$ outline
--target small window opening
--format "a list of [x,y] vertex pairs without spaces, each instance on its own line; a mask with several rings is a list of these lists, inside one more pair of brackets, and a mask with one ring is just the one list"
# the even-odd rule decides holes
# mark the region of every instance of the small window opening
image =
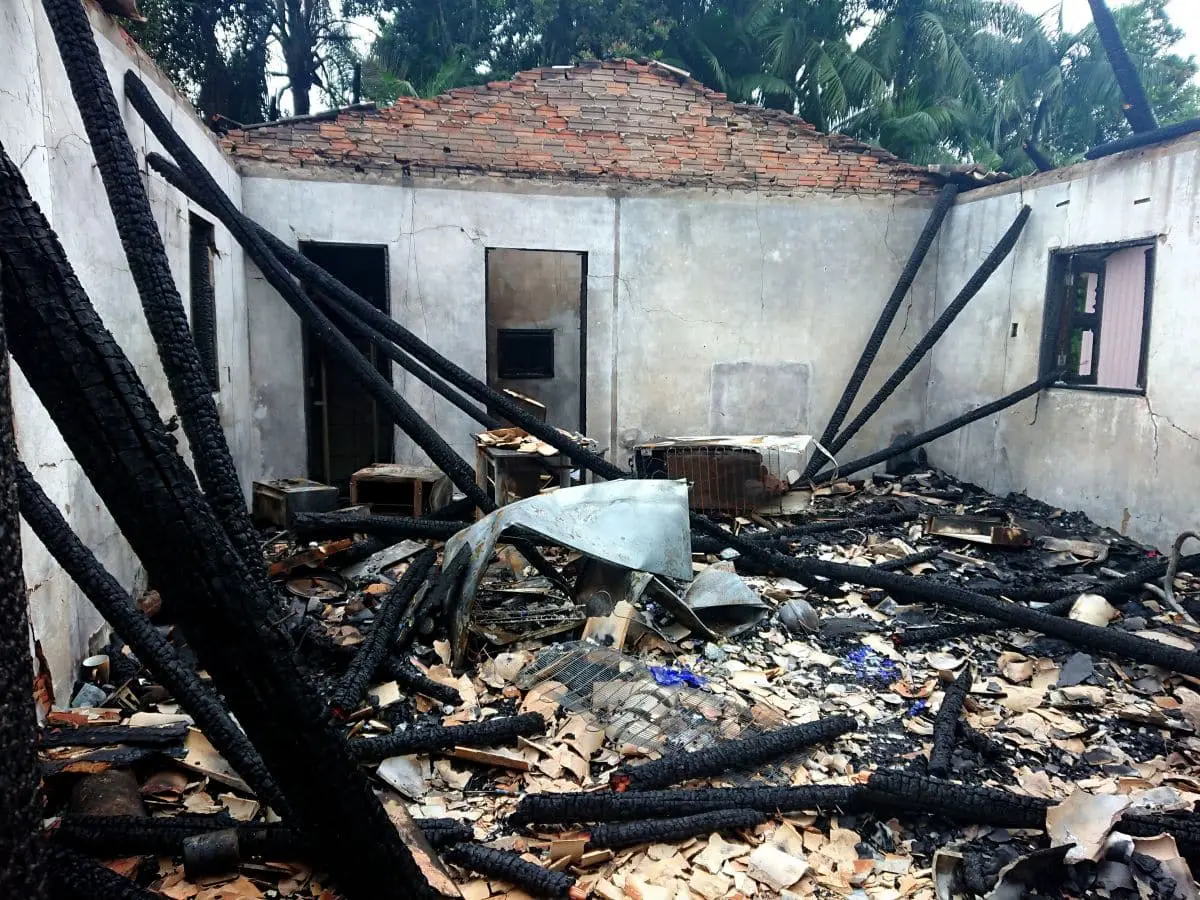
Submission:
[[497,329],[497,374],[500,379],[554,379],[554,329]]
[[190,297],[192,333],[203,371],[213,392],[218,391],[220,387],[217,334],[216,296],[214,280],[215,232],[213,224],[192,213],[189,222]]
[[1150,241],[1130,244],[1097,246],[1054,253],[1052,257],[1042,360],[1043,373],[1062,369],[1059,385],[1136,392],[1144,391],[1155,246]]

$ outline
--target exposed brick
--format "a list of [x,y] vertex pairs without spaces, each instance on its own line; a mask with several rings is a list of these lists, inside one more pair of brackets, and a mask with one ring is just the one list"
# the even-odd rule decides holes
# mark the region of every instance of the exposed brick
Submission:
[[569,70],[540,69],[519,73],[512,81],[455,89],[434,100],[401,99],[390,108],[374,113],[343,113],[333,122],[282,123],[227,135],[221,146],[236,158],[273,160],[283,166],[346,168],[358,171],[457,172],[514,178],[569,178],[610,182],[845,193],[930,193],[938,189],[934,178],[922,168],[906,164],[885,151],[840,135],[823,135],[801,119],[776,110],[733,104],[722,94],[652,63],[613,60],[585,62]]

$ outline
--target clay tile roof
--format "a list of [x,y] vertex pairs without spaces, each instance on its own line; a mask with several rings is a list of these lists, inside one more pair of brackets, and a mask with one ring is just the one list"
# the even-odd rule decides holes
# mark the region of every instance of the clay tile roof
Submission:
[[652,62],[609,60],[521,72],[511,80],[455,89],[433,100],[403,98],[386,110],[352,110],[323,121],[302,120],[228,132],[221,145],[238,160],[263,162],[285,169],[342,169],[383,174],[473,174],[630,184],[865,193],[932,192],[941,180],[925,169],[902,162],[887,152],[840,135],[822,134],[800,118],[774,110],[736,104],[678,70]]

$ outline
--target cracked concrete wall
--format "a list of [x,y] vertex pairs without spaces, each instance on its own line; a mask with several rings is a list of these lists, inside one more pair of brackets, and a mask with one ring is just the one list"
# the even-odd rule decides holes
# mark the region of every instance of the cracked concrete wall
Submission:
[[[54,227],[82,283],[105,322],[137,368],[165,419],[174,414],[173,405],[118,237],[100,178],[50,30],[39,0],[7,0],[0,9],[0,143],[20,167],[32,193]],[[84,542],[124,585],[136,593],[146,585],[142,569],[31,389],[14,366],[13,396],[19,449],[28,466]],[[59,704],[69,703],[77,661],[108,638],[101,618],[26,527],[22,529],[22,548],[34,632],[50,665]],[[241,251],[222,228],[215,229],[218,253],[214,266],[218,323],[218,349],[222,382],[218,400],[222,420],[247,492],[250,478],[250,389],[244,270]],[[232,197],[240,202],[240,180],[189,105],[115,24],[89,1],[88,8],[102,57],[120,101],[124,71],[138,69],[162,108]],[[150,198],[186,308],[189,294],[188,237],[189,202],[155,175],[146,175]],[[133,111],[122,104],[126,124],[138,154],[158,147]]]
[[[934,202],[930,197],[758,197],[750,193],[661,191],[619,196],[577,185],[506,182],[495,179],[390,183],[321,180],[321,174],[281,179],[253,166],[242,168],[245,211],[292,245],[306,240],[385,245],[389,251],[391,308],[394,316],[446,355],[481,378],[485,376],[485,248],[586,251],[587,255],[587,431],[623,467],[633,442],[654,436],[730,433],[721,413],[732,398],[755,397],[755,409],[738,409],[737,430],[817,430],[824,424]],[[257,447],[261,469],[273,477],[301,474],[307,470],[301,327],[282,301],[251,267],[249,283]],[[933,288],[933,264],[923,270],[863,392],[868,397],[928,326]],[[845,453],[867,452],[922,422],[925,373],[921,368]],[[397,386],[466,459],[474,461],[473,422],[426,387],[394,368]],[[762,390],[737,380],[746,362],[755,363]],[[399,437],[397,459],[425,461],[406,439]]]
[[934,350],[925,426],[930,427],[1029,383],[1037,376],[1050,253],[1055,249],[1147,238],[1157,242],[1145,397],[1058,387],[930,445],[930,456],[938,466],[1001,495],[1015,490],[1067,509],[1080,509],[1102,524],[1159,547],[1168,546],[1178,532],[1200,525],[1200,393],[1196,389],[1195,347],[1200,323],[1194,300],[1200,277],[1200,141],[1190,138],[1165,146],[1118,156],[971,192],[961,197],[943,229],[937,279],[937,307],[943,309],[1025,202],[1034,209],[1026,230],[1010,257]]

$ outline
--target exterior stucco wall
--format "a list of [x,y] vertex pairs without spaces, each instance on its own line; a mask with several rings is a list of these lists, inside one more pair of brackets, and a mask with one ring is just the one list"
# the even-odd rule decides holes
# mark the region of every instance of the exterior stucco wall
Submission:
[[[482,379],[485,375],[485,248],[586,251],[587,255],[587,431],[623,467],[635,442],[655,436],[821,428],[932,206],[932,198],[779,197],[682,191],[617,196],[558,185],[439,185],[420,181],[402,185],[269,177],[247,172],[243,184],[246,212],[283,239],[387,245],[392,315],[440,351]],[[282,301],[251,268],[250,312],[260,466],[273,477],[306,471],[301,326]],[[873,390],[927,326],[935,272],[931,264],[918,280],[864,392]],[[920,369],[845,453],[871,450],[900,431],[920,427],[926,373]],[[467,460],[474,460],[473,422],[425,386],[397,371],[397,387]],[[753,409],[721,410],[721,398],[733,396],[731,369],[768,386]],[[405,438],[398,437],[397,457],[404,462],[423,459]],[[741,362],[760,367],[745,374]]]
[[[89,144],[41,4],[35,0],[11,0],[0,7],[0,143],[20,167],[32,193],[52,223],[80,279],[101,316],[138,369],[165,420],[173,414],[173,405],[134,287]],[[85,543],[124,585],[136,592],[145,586],[141,567],[74,460],[42,406],[17,370],[13,377],[18,446],[25,462]],[[21,536],[34,632],[50,665],[60,704],[68,702],[78,660],[107,637],[100,617],[25,526]],[[241,252],[224,230],[218,227],[215,272],[221,388],[218,401],[226,433],[247,489],[254,472],[248,467],[251,442],[249,368],[244,271]],[[113,23],[88,4],[100,51],[120,102],[123,95],[121,81],[127,68],[139,69],[158,102],[235,202],[240,202],[240,181],[188,104]],[[188,202],[156,176],[147,176],[149,193],[180,292],[188,306]],[[134,111],[122,103],[122,112],[138,155],[157,148]]]
[[1068,509],[1082,509],[1099,522],[1164,548],[1178,532],[1200,524],[1196,500],[1200,493],[1200,392],[1196,392],[1196,287],[1200,280],[1200,196],[1200,142],[1188,139],[1174,144],[1126,154],[965,194],[952,212],[943,231],[938,267],[937,304],[941,311],[972,272],[973,264],[999,237],[1024,202],[1034,211],[1015,251],[934,350],[929,382],[926,424],[932,426],[1031,382],[1037,375],[1050,254],[1055,249],[1154,237],[1157,250],[1150,324],[1146,395],[1141,397],[1058,387],[930,445],[933,462],[1000,495],[1014,490]]

